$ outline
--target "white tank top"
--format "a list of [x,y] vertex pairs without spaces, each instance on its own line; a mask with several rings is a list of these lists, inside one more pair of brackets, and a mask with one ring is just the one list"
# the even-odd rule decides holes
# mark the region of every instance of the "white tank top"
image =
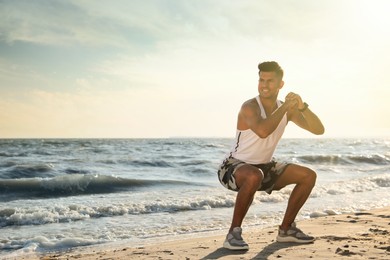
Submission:
[[[254,132],[250,129],[244,130],[238,130],[237,128],[235,142],[232,148],[228,157],[233,157],[240,160],[250,164],[259,164],[268,163],[272,160],[273,154],[275,150],[277,145],[283,134],[285,128],[287,124],[287,114],[285,114],[276,129],[269,136],[265,138],[261,138]],[[261,116],[264,120],[266,117],[265,110],[260,100],[259,96],[257,96],[256,99],[260,107],[261,112]],[[278,108],[282,105],[281,101],[277,100]]]

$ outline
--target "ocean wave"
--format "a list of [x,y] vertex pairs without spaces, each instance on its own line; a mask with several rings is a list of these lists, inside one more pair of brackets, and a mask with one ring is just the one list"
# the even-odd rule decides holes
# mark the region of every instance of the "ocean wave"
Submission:
[[174,164],[171,163],[163,160],[128,160],[130,161],[125,161],[126,164],[136,167],[152,167],[167,168],[174,167]]
[[313,197],[319,197],[327,195],[336,195],[356,193],[365,192],[369,192],[381,188],[390,188],[390,174],[383,174],[385,175],[378,176],[366,177],[353,180],[343,181],[336,182],[329,186],[327,185],[315,186],[311,195]]
[[377,154],[370,155],[305,155],[296,157],[297,161],[302,161],[308,163],[324,164],[339,165],[363,164],[386,165],[390,165],[390,159],[388,156]]
[[29,253],[37,251],[37,248],[47,250],[61,250],[75,247],[80,246],[88,246],[105,242],[108,240],[98,240],[79,238],[75,237],[71,238],[54,239],[43,236],[38,236],[33,238],[25,240],[21,239],[17,239],[13,240],[4,239],[0,241],[0,250],[8,251],[17,250],[7,255],[6,259],[24,259],[24,255]]
[[235,196],[211,196],[207,198],[202,197],[191,199],[165,200],[156,200],[133,203],[131,202],[114,205],[103,205],[91,206],[76,204],[65,206],[49,206],[42,208],[30,207],[32,208],[8,208],[0,209],[0,227],[8,226],[41,225],[53,223],[65,223],[93,218],[97,218],[119,216],[127,214],[132,215],[137,215],[158,213],[165,212],[173,213],[185,211],[200,210],[208,210],[214,208],[234,207]]
[[206,160],[188,160],[178,163],[179,165],[184,166],[193,166],[206,165],[210,164],[210,161]]
[[12,163],[12,162],[7,165],[2,165],[7,169],[4,169],[1,173],[1,179],[15,179],[22,178],[45,177],[53,177],[55,174],[53,170],[54,170],[54,166],[52,164],[48,163],[26,164],[20,164]]
[[0,152],[0,157],[23,157],[29,155],[25,152]]
[[51,178],[34,178],[12,179],[0,180],[0,200],[10,200],[23,198],[40,197],[55,197],[76,195],[83,194],[94,194],[115,192],[156,185],[192,185],[194,184],[183,181],[167,180],[155,180],[129,179],[111,176],[86,174],[71,174],[69,175],[64,175]]
[[3,161],[5,162],[0,162],[0,169],[3,168],[7,168],[12,167],[18,164],[16,161]]
[[76,169],[72,168],[67,168],[66,170],[65,168],[65,173],[70,174],[88,174],[91,172],[87,170]]
[[384,177],[374,177],[370,178],[370,180],[380,187],[390,187],[390,177],[382,176]]

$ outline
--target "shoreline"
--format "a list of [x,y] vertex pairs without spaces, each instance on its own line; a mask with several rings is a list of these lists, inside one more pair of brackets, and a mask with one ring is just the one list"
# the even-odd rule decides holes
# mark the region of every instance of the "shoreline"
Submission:
[[390,207],[385,207],[362,212],[328,216],[299,221],[297,224],[303,231],[316,237],[316,242],[309,244],[277,243],[275,239],[277,234],[277,226],[257,230],[253,227],[249,230],[243,230],[243,237],[251,248],[247,251],[232,251],[222,248],[222,244],[225,239],[225,235],[220,235],[182,239],[158,242],[142,246],[134,247],[124,244],[105,244],[74,248],[62,251],[39,254],[20,255],[16,258],[6,256],[6,259],[38,259],[42,260],[57,259],[178,259],[286,259],[308,258],[319,259],[341,258],[356,259],[390,259]]

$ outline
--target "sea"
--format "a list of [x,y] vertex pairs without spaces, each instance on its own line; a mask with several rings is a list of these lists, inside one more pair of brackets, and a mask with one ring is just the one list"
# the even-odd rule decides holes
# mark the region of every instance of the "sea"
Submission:
[[[151,243],[193,237],[226,234],[231,222],[236,193],[225,189],[217,179],[217,167],[233,145],[233,138],[167,138],[159,139],[0,139],[0,258],[15,257],[30,253],[41,253],[99,244],[122,243],[128,246],[140,246]],[[310,197],[298,215],[297,220],[363,211],[390,205],[390,139],[346,139],[282,139],[274,155],[277,160],[291,162],[308,166],[317,172],[317,182]],[[258,191],[243,224],[244,231],[274,226],[280,224],[293,185],[269,195]]]

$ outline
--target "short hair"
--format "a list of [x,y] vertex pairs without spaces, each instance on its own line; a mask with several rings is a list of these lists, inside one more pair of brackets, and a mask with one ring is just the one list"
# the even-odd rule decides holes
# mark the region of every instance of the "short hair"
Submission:
[[275,72],[277,76],[278,76],[282,79],[284,74],[283,70],[277,62],[273,61],[265,61],[267,62],[263,62],[258,65],[259,73],[263,71],[264,72]]

